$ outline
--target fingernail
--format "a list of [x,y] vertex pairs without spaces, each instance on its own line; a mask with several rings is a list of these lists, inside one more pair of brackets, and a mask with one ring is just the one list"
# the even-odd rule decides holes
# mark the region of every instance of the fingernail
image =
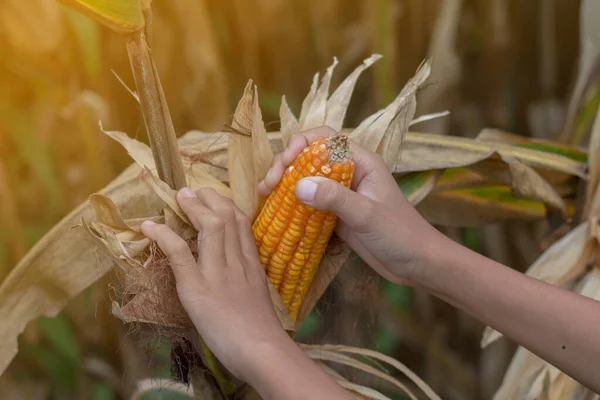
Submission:
[[263,181],[263,182],[270,181],[272,180],[274,172],[274,169],[272,168],[270,168],[267,172]]
[[310,202],[314,200],[315,194],[318,186],[317,183],[309,179],[301,179],[297,184],[295,190],[296,197],[302,201],[306,202]]
[[147,220],[145,221],[141,224],[142,228],[146,227],[150,227],[151,226],[156,225],[155,221]]
[[182,188],[179,192],[182,197],[187,198],[197,198],[196,194],[190,189],[186,187],[184,188]]

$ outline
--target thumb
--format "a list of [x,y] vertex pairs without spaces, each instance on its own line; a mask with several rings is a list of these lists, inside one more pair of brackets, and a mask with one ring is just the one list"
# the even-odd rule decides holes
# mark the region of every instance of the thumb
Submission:
[[302,179],[296,184],[295,191],[295,196],[305,204],[313,208],[333,212],[349,226],[353,228],[358,228],[365,225],[366,220],[366,216],[370,215],[373,208],[372,200],[351,190],[340,183],[330,179],[322,177],[311,177]]

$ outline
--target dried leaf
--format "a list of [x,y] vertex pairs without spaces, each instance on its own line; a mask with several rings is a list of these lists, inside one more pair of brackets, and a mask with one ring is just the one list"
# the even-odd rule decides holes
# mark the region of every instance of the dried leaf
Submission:
[[404,139],[401,163],[396,165],[395,172],[406,172],[469,166],[491,157],[494,153],[498,153],[501,157],[512,157],[529,166],[535,168],[538,173],[537,168],[556,171],[586,179],[586,164],[562,155],[520,146],[494,142],[486,142],[467,138],[423,133],[407,132]]
[[328,350],[336,352],[367,356],[386,363],[392,366],[405,375],[431,399],[440,400],[439,396],[428,385],[406,366],[395,359],[379,352],[368,349],[341,345],[300,345],[304,349],[313,349],[317,350],[322,349]]
[[296,327],[288,311],[286,306],[277,290],[271,283],[270,281],[267,281],[269,290],[273,303],[276,313],[284,329],[289,332],[296,332]]
[[255,197],[255,207],[252,214],[248,216],[253,220],[259,212],[265,200],[260,197],[256,190],[257,185],[262,181],[271,166],[273,158],[273,154],[263,121],[258,99],[258,92],[255,85],[254,92],[254,101],[253,103],[254,115],[252,123],[252,133],[254,168],[254,188],[253,192]]
[[[392,161],[393,154],[402,142],[404,131],[413,118],[416,106],[415,93],[428,77],[431,68],[429,60],[421,66],[417,71],[414,77],[409,80],[395,100],[384,109],[378,111],[366,119],[355,129],[349,135],[349,137],[371,151],[378,151],[386,160],[391,169],[396,165],[397,158]],[[397,129],[395,132],[393,128]]]
[[305,122],[309,112],[312,106],[312,104],[316,95],[319,81],[319,71],[313,77],[313,81],[309,92],[305,98],[302,103],[301,111],[299,119],[299,123],[302,128],[306,125]]
[[288,142],[293,134],[300,131],[300,126],[288,105],[284,94],[282,100],[280,110],[281,136],[283,142],[283,146],[287,147]]
[[[321,126],[325,123],[325,120],[327,108],[327,99],[329,95],[329,89],[332,75],[334,70],[338,63],[337,58],[334,57],[333,63],[327,70],[322,79],[321,84],[315,93],[307,110],[303,117],[301,115],[300,124],[301,130],[305,130]],[[304,103],[302,111],[304,112]]]
[[89,199],[90,203],[92,206],[97,219],[110,227],[121,230],[125,230],[132,229],[125,221],[116,205],[107,197],[101,194],[96,193],[91,195]]
[[526,399],[535,400],[543,398],[550,400],[572,399],[576,389],[579,384],[573,379],[563,373],[558,369],[549,364],[536,376],[536,378],[529,388]]
[[342,82],[331,96],[327,102],[327,109],[325,121],[325,125],[329,126],[336,131],[341,131],[349,103],[357,81],[363,71],[367,69],[382,57],[380,54],[374,54],[362,61],[364,62],[359,66]]
[[584,209],[584,216],[589,217],[600,217],[600,215],[595,215],[599,212],[600,206],[600,197],[597,193],[600,180],[600,109],[596,115],[592,128],[588,152],[589,164],[589,179],[587,184],[586,197]]
[[417,207],[420,213],[431,223],[445,226],[468,227],[514,219],[525,220],[537,220],[545,217],[546,211],[543,203],[516,198],[512,194],[510,187],[504,186],[485,186],[471,188],[436,191],[428,195]]
[[532,168],[522,163],[515,158],[506,156],[502,158],[510,168],[512,191],[515,196],[525,199],[540,201],[555,209],[559,210],[564,214],[566,211],[564,202],[560,196],[547,181],[546,181]]
[[402,383],[398,380],[378,370],[367,364],[342,354],[332,351],[319,348],[312,349],[304,349],[305,352],[311,359],[331,361],[355,368],[375,376],[392,384],[404,392],[410,399],[417,400],[417,397]]
[[[17,337],[28,323],[39,316],[54,317],[69,301],[100,278],[113,267],[112,263],[98,259],[94,249],[87,240],[88,236],[83,228],[72,228],[78,225],[81,217],[89,220],[93,219],[93,207],[87,200],[66,216],[35,245],[3,281],[0,287],[0,318],[5,326],[0,332],[0,374],[4,371],[17,352]],[[126,216],[157,215],[163,203],[139,178],[139,166],[133,165],[127,169],[110,184],[99,192],[113,200],[122,214]]]
[[413,119],[409,124],[409,128],[415,125],[434,120],[436,120],[442,117],[451,115],[449,111],[444,111],[440,112],[422,115],[419,117]]
[[246,215],[252,216],[256,207],[255,195],[256,191],[255,184],[253,143],[252,136],[254,113],[252,90],[252,82],[249,81],[239,102],[233,117],[232,126],[235,131],[229,134],[229,171],[230,185],[234,202]]
[[106,131],[102,128],[102,124],[100,124],[100,130],[122,145],[127,151],[129,156],[142,168],[147,168],[154,173],[156,172],[156,167],[150,147],[141,142],[131,138],[125,133],[117,131]]
[[538,375],[548,364],[540,358],[522,347],[519,347],[516,352],[503,379],[502,384],[494,396],[492,400],[504,400],[525,399],[529,388]]
[[159,178],[151,173],[149,169],[145,168],[142,172],[142,179],[165,203],[180,219],[189,225],[192,225],[189,219],[176,200],[177,191],[171,188]]

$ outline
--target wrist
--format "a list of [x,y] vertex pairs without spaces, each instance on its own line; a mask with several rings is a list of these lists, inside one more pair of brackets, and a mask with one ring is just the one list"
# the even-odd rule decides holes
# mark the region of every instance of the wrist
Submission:
[[437,292],[443,289],[449,278],[457,278],[456,274],[461,273],[457,267],[461,264],[460,260],[466,261],[468,259],[470,250],[462,246],[432,227],[434,233],[430,235],[428,240],[424,240],[420,252],[416,258],[420,261],[415,263],[411,281],[427,290]]
[[240,364],[244,365],[244,370],[240,372],[240,378],[251,386],[258,390],[265,385],[265,377],[274,376],[270,371],[274,366],[278,365],[278,360],[283,359],[292,359],[301,351],[297,345],[289,335],[283,330],[280,335],[278,331],[278,333],[259,341],[249,342],[240,349]]

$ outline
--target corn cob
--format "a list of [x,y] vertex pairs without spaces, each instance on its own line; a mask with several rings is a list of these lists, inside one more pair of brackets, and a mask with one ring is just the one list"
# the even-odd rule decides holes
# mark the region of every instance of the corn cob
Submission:
[[354,166],[346,135],[339,133],[333,136],[316,140],[303,150],[286,170],[278,185],[270,194],[253,224],[253,232],[259,252],[259,257],[270,281],[278,291],[292,318],[295,321],[305,296],[312,281],[336,224],[336,216],[332,213],[311,208],[297,199],[294,192],[296,183],[302,178],[312,176],[322,176],[342,183],[345,187],[350,187],[354,171]]

